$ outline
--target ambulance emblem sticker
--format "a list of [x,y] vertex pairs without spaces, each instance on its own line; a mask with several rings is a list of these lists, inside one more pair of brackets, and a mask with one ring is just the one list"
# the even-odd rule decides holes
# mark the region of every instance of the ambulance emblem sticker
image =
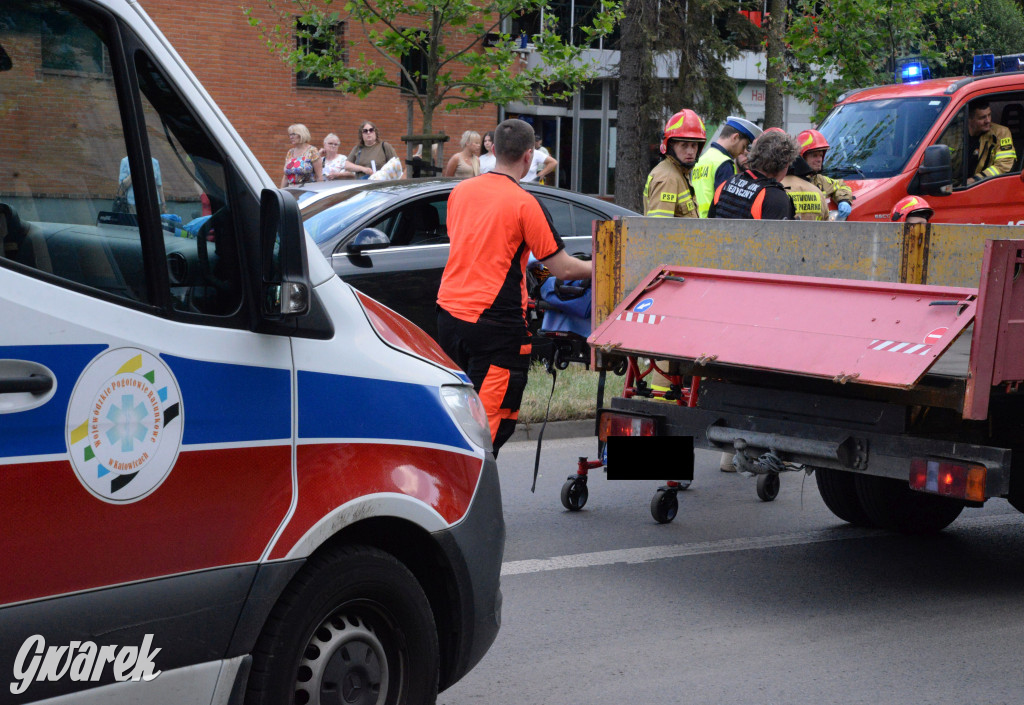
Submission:
[[183,421],[180,391],[171,370],[157,357],[140,349],[120,348],[106,351],[93,360],[80,376],[72,393],[67,416],[66,437],[71,463],[80,481],[96,498],[113,503],[130,503],[140,500],[155,490],[167,477],[176,460],[182,439]]

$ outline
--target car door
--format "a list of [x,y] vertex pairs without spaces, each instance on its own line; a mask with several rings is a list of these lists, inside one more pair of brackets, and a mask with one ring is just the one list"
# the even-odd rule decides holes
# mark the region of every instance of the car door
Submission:
[[[0,91],[13,115],[5,116],[0,200],[0,230],[5,244],[0,267],[0,503],[5,526],[0,535],[0,663],[11,665],[34,634],[55,648],[88,642],[101,649],[148,648],[165,684],[181,678],[180,703],[208,699],[260,559],[288,512],[292,491],[292,374],[289,338],[250,333],[251,307],[243,272],[242,233],[252,228],[259,206],[220,144],[182,98],[189,85],[165,55],[153,56],[126,26],[91,6],[46,0],[12,0],[5,4],[0,39],[12,62],[0,75]],[[113,681],[109,665],[94,682],[68,676],[26,683],[16,702],[62,695]],[[60,145],[61,162],[40,159],[40,150],[12,147],[36,142],[45,117],[47,143]]]
[[953,170],[953,190],[951,194],[927,198],[936,212],[931,222],[1007,224],[1020,224],[1024,219],[1024,209],[1020,205],[1024,195],[1024,184],[1021,172],[1021,160],[1024,153],[1024,91],[972,95],[972,102],[981,99],[987,101],[992,113],[992,122],[1007,127],[1010,131],[1017,158],[1009,172],[967,184],[969,134],[967,125],[971,104],[966,102],[953,116],[944,128],[935,143],[949,145]]
[[332,266],[343,280],[407,318],[432,336],[436,338],[436,300],[449,249],[446,225],[448,190],[409,200],[370,221],[366,227],[378,228],[388,236],[391,244],[387,248],[357,253],[348,252],[343,242],[332,255]]

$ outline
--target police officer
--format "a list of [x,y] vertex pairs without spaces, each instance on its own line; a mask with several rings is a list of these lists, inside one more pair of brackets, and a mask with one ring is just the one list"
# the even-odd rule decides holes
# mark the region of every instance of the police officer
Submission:
[[896,203],[891,212],[891,220],[894,222],[903,222],[911,224],[920,223],[928,223],[935,212],[930,205],[923,197],[917,196],[907,196]]
[[1016,155],[1011,134],[1007,127],[992,123],[992,111],[988,101],[979,100],[972,103],[969,109],[968,124],[969,143],[968,156],[968,185],[992,176],[1009,172],[1016,159]]
[[810,179],[813,175],[813,171],[802,157],[797,157],[791,166],[788,173],[781,182],[786,189],[794,205],[797,220],[825,221],[829,219],[828,201],[824,194]]
[[793,138],[781,131],[770,131],[763,134],[755,140],[748,156],[748,169],[732,177],[717,189],[708,217],[745,219],[794,220],[795,212],[793,202],[780,182],[799,151]]
[[762,132],[758,126],[743,118],[728,116],[718,136],[698,160],[691,175],[691,181],[693,185],[700,217],[706,217],[714,196],[715,191],[722,182],[726,181],[741,170],[736,160],[745,154],[750,145]]
[[844,220],[851,214],[853,197],[852,190],[840,179],[832,179],[821,173],[824,158],[829,147],[827,140],[819,131],[812,129],[801,131],[796,138],[800,148],[800,156],[807,162],[813,173],[809,180],[820,189],[825,196],[832,199],[837,205],[839,220]]
[[698,156],[706,141],[705,127],[700,117],[692,110],[684,109],[671,117],[666,125],[660,151],[665,157],[648,175],[644,191],[645,215],[656,217],[698,217],[696,204],[693,197],[693,188],[689,178]]

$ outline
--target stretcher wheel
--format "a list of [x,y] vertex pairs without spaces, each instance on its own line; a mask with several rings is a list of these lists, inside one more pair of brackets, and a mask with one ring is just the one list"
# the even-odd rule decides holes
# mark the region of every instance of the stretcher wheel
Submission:
[[777,497],[780,487],[780,481],[779,474],[775,472],[767,472],[769,473],[759,475],[757,481],[757,495],[763,501],[768,502],[773,501]]
[[561,502],[563,506],[570,511],[579,511],[584,507],[587,501],[589,493],[585,478],[581,478],[577,476],[571,476],[563,485],[561,491]]
[[678,501],[675,490],[662,487],[657,490],[650,504],[650,508],[652,516],[658,523],[667,523],[672,521],[676,517],[678,510]]

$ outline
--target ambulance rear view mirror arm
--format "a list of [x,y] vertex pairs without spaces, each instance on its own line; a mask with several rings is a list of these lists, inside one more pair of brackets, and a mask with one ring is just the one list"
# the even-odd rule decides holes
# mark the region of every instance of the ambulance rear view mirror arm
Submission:
[[306,246],[304,232],[297,201],[283,191],[275,189],[264,189],[261,195],[260,234],[261,295],[263,319],[278,320],[304,315],[309,311],[311,288],[306,268]]
[[951,194],[952,181],[951,156],[949,146],[942,144],[936,144],[926,147],[922,162],[913,180],[908,188],[908,193],[938,196]]

